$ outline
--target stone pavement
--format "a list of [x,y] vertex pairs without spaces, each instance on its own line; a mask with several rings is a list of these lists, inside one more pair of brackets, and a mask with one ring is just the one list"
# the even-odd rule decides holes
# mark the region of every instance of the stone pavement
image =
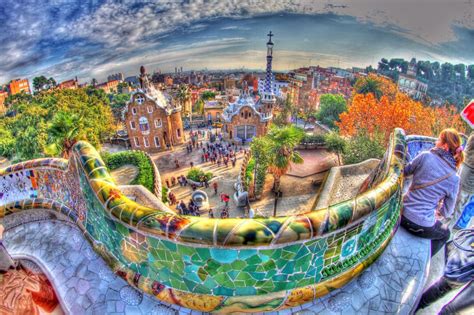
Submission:
[[312,150],[297,150],[306,163],[300,164],[295,164],[291,163],[291,168],[287,174],[290,175],[300,177],[304,177],[327,171],[332,167],[338,165],[338,159],[336,154],[327,151],[322,149],[316,149]]
[[[130,286],[122,279],[114,275],[101,258],[94,252],[77,227],[68,222],[56,220],[43,220],[47,217],[38,210],[12,215],[3,220],[7,230],[4,236],[5,246],[14,258],[32,260],[40,266],[51,281],[57,292],[64,310],[72,314],[197,314],[201,313],[160,302],[147,294],[141,293]],[[344,287],[310,303],[290,309],[268,314],[408,314],[419,296],[425,282],[429,256],[429,241],[409,235],[404,229],[400,228],[394,238],[380,258],[357,278]],[[31,220],[36,222],[24,223]]]

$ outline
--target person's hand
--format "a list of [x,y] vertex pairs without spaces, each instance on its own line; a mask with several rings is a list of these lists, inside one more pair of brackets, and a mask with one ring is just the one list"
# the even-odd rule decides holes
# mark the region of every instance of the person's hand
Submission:
[[435,218],[436,220],[440,220],[444,217],[443,216],[439,210],[435,210]]

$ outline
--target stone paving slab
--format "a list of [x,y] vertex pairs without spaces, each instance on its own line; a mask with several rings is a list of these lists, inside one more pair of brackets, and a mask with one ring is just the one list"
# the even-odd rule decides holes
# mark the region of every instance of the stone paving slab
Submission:
[[[59,296],[63,309],[71,314],[202,314],[178,306],[165,304],[146,294],[141,293],[129,285],[122,279],[113,274],[103,260],[95,253],[78,228],[68,222],[56,220],[47,220],[25,223],[21,215],[16,215],[5,218],[7,230],[4,235],[4,243],[7,249],[14,258],[32,260],[40,266],[51,281]],[[290,309],[268,314],[409,314],[421,292],[425,283],[429,258],[429,241],[414,237],[401,228],[380,258],[357,278],[344,287],[310,303]],[[31,211],[27,219],[31,220],[32,215]]]

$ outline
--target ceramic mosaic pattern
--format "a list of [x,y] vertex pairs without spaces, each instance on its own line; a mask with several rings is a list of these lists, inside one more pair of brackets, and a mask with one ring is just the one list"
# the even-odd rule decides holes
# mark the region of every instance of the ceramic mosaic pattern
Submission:
[[[214,219],[174,215],[167,209],[151,209],[138,204],[126,198],[115,185],[95,149],[82,141],[75,145],[67,174],[61,174],[57,169],[67,170],[62,160],[54,162],[60,164],[52,173],[45,172],[39,167],[35,170],[41,173],[42,184],[48,187],[39,189],[45,197],[57,198],[54,202],[47,198],[31,199],[7,205],[0,201],[0,216],[19,209],[41,205],[65,212],[76,221],[99,254],[104,257],[114,271],[133,285],[163,301],[202,311],[266,311],[286,308],[305,303],[344,285],[369,265],[381,254],[396,230],[399,220],[401,171],[404,165],[406,144],[403,130],[397,129],[392,136],[390,145],[380,167],[380,171],[370,184],[369,189],[355,198],[327,208],[296,216],[259,219]],[[54,193],[56,179],[64,181],[61,186],[75,191]],[[81,215],[68,208],[80,206],[85,213]],[[13,166],[14,170],[3,174],[18,173],[23,167]],[[73,196],[79,192],[81,196],[75,200]]]

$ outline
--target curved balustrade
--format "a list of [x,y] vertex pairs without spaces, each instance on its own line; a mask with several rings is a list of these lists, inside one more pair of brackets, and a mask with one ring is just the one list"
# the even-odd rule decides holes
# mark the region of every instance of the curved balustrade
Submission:
[[165,206],[161,209],[151,209],[127,199],[117,187],[95,149],[88,143],[80,142],[75,145],[70,160],[50,159],[17,164],[0,172],[0,183],[24,193],[0,196],[0,217],[16,211],[34,208],[50,208],[66,213],[82,230],[97,252],[104,257],[114,271],[133,285],[161,300],[197,310],[222,312],[241,311],[247,312],[277,310],[295,306],[310,301],[344,285],[374,261],[383,251],[397,229],[400,215],[402,171],[405,162],[406,138],[402,129],[396,129],[392,135],[385,157],[354,199],[296,216],[252,219],[214,219],[177,215]]

